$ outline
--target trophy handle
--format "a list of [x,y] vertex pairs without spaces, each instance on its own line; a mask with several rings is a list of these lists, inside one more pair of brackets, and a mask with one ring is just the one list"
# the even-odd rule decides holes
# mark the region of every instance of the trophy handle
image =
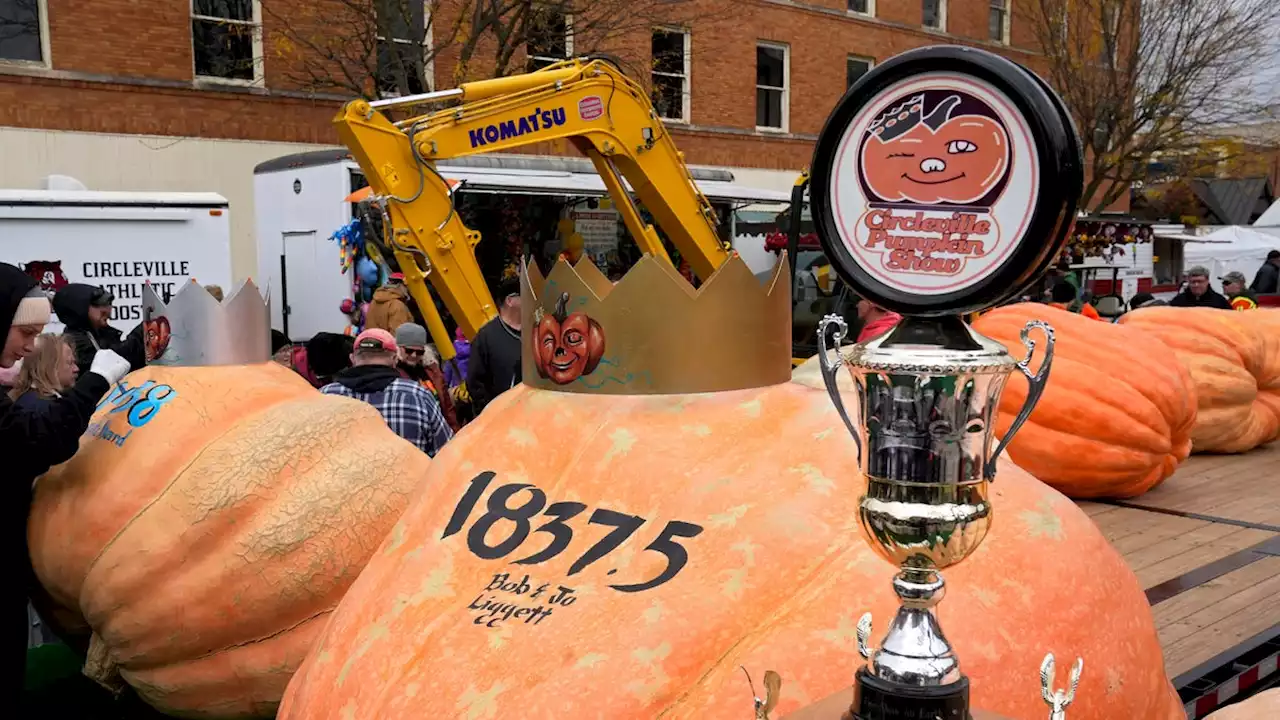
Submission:
[[[1026,399],[1022,408],[988,460],[984,468],[984,475],[987,480],[994,481],[997,459],[1032,413],[1044,391],[1049,373],[1054,352],[1054,330],[1049,324],[1038,320],[1032,320],[1020,331],[1020,338],[1027,350],[1027,357],[1015,364],[1028,380],[1029,385]],[[1029,369],[1038,343],[1028,335],[1033,328],[1041,329],[1045,336],[1044,356],[1039,369],[1034,373]]]
[[[820,321],[817,332],[819,365],[825,387],[841,418],[856,444],[859,458],[862,452],[860,434],[851,421],[843,404],[838,385],[837,371],[844,363],[839,354],[839,348],[848,331],[848,326],[842,317],[836,314],[828,314]],[[834,330],[831,348],[827,343],[828,330],[834,326]],[[833,347],[836,351],[836,360],[829,360],[829,351]]]

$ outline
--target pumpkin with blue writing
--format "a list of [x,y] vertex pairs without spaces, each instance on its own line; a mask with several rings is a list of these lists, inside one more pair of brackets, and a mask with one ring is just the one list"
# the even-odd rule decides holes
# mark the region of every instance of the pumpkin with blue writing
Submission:
[[191,368],[148,367],[131,374],[104,399],[76,456],[38,480],[28,529],[32,563],[47,595],[41,610],[73,644],[88,645],[87,674],[110,688],[127,681],[143,699],[165,713],[192,718],[272,717],[287,683],[332,610],[405,507],[412,489],[428,468],[429,458],[391,431],[376,410],[362,402],[320,394],[295,373],[270,362],[264,365]]
[[[597,395],[516,387],[502,394],[435,459],[410,507],[354,583],[288,688],[279,720],[466,718],[685,718],[738,720],[753,716],[752,693],[741,667],[759,681],[771,669],[783,678],[778,718],[848,687],[860,663],[854,629],[862,611],[874,611],[877,641],[896,607],[891,567],[868,546],[857,527],[857,502],[865,485],[857,470],[854,445],[810,363],[791,382],[754,389],[681,395]],[[1183,707],[1166,676],[1151,612],[1139,582],[1089,518],[1065,497],[1006,461],[992,489],[996,519],[985,541],[969,559],[947,572],[947,594],[938,611],[972,684],[973,705],[1019,719],[1045,716],[1037,669],[1045,653],[1086,659],[1086,674],[1072,708],[1072,720],[1175,720]]]

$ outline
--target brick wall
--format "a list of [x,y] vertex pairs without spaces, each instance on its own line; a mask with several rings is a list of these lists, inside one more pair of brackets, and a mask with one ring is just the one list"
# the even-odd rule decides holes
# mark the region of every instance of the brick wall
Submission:
[[[194,81],[189,3],[166,0],[48,0],[52,69],[17,68],[0,63],[0,126],[291,142],[336,143],[330,121],[341,105],[341,95],[316,96],[292,80],[288,67],[307,62],[305,47],[281,47],[276,18],[285,14],[298,26],[311,28],[315,40],[330,40],[348,24],[336,19],[333,0],[263,0],[263,80],[259,87],[222,87]],[[707,12],[692,26],[691,125],[671,128],[690,163],[798,170],[809,164],[813,141],[832,107],[845,91],[845,60],[850,53],[882,60],[910,48],[941,42],[961,42],[996,49],[1034,67],[1036,57],[1022,49],[1001,48],[986,42],[988,2],[951,0],[946,34],[921,29],[921,4],[913,0],[879,0],[877,19],[854,18],[845,12],[846,0],[733,0],[729,12]],[[755,132],[755,45],[761,39],[790,46],[790,133]],[[641,33],[617,39],[615,48],[631,68],[648,68],[648,38]],[[443,53],[436,62],[437,86],[452,86],[454,53]],[[1031,36],[1014,18],[1013,39],[1025,47]],[[437,23],[443,27],[451,20],[443,12]],[[726,0],[698,0],[705,4]]]

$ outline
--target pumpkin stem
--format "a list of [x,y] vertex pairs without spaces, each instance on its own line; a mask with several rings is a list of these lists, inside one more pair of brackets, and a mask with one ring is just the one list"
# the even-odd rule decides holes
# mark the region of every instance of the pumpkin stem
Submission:
[[125,689],[126,684],[121,675],[117,664],[110,656],[110,651],[97,633],[92,633],[86,659],[82,673],[105,689],[115,694],[121,693]]
[[570,296],[568,292],[563,292],[557,300],[553,314],[558,322],[563,323],[567,318],[567,307]]

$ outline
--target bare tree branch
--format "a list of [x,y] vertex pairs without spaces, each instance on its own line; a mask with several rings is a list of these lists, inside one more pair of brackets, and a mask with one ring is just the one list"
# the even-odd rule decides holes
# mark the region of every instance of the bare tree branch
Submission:
[[[690,2],[670,0],[318,0],[303,7],[281,0],[261,0],[270,33],[269,45],[287,80],[300,88],[357,95],[372,99],[432,90],[436,73],[456,83],[526,72],[546,64],[531,57],[559,58],[606,52],[630,45],[631,56],[648,55],[649,34],[657,27],[709,27],[708,21],[730,18],[733,0]],[[647,83],[650,67],[646,66],[627,69]],[[433,67],[446,62],[450,67]]]
[[1275,90],[1257,86],[1252,80],[1275,59],[1272,48],[1280,15],[1280,3],[1273,0],[1028,0],[1022,5],[1045,56],[1049,83],[1059,92],[1077,122],[1090,173],[1084,195],[1094,211],[1102,211],[1146,178],[1148,164],[1155,158],[1177,158],[1187,175],[1198,173],[1197,159],[1218,164],[1222,157],[1196,152],[1203,141],[1221,128],[1263,118],[1276,101]]

